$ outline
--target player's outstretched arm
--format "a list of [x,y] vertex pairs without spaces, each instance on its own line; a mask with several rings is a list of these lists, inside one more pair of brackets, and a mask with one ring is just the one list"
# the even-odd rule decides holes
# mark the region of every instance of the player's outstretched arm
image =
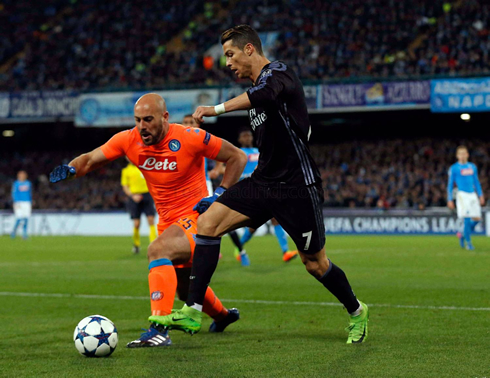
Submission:
[[225,113],[240,110],[247,110],[252,108],[252,105],[250,101],[247,93],[246,92],[242,94],[221,104],[214,106],[199,106],[193,114],[193,118],[200,123],[204,121],[203,117],[210,117],[219,115]]
[[76,177],[82,177],[88,173],[97,169],[107,164],[110,160],[106,158],[100,147],[88,153],[81,155],[70,162],[69,165],[75,167],[76,171]]
[[83,154],[74,159],[67,165],[61,165],[56,167],[50,174],[50,182],[54,183],[63,180],[73,178],[81,177],[92,171],[97,169],[108,163],[109,161],[105,156],[100,148],[96,148],[96,149],[88,153]]

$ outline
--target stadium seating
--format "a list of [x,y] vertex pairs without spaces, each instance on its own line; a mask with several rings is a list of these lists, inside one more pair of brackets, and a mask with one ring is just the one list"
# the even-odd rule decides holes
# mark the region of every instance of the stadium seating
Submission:
[[0,153],[0,209],[12,208],[10,192],[12,183],[18,171],[22,169],[26,170],[33,185],[33,205],[34,209],[51,210],[84,211],[113,210],[124,209],[127,197],[122,190],[120,183],[121,170],[125,165],[125,161],[121,159],[95,172],[90,173],[91,179],[83,179],[64,182],[63,185],[53,185],[48,182],[48,173],[60,162],[69,163],[68,157],[78,156],[82,151],[59,152],[51,151],[49,152],[27,152],[17,153],[12,156],[6,153]]
[[[423,35],[418,46],[413,47],[414,58],[412,61],[416,74],[475,75],[490,73],[489,64],[490,41],[489,36],[490,7],[488,3],[475,0],[456,1],[456,6],[446,12],[433,26],[428,28],[428,32]],[[431,24],[430,20],[423,18],[419,22]]]
[[[329,207],[356,207],[385,209],[394,207],[403,208],[423,209],[430,206],[446,206],[447,172],[449,166],[455,162],[455,149],[458,142],[446,140],[415,139],[413,140],[388,140],[372,142],[353,142],[330,145],[313,146],[312,151],[321,171],[325,195],[325,205]],[[468,141],[467,145],[472,153],[470,160],[479,166],[481,184],[487,199],[490,193],[487,175],[490,168],[489,143],[478,140]]]
[[[324,1],[316,0],[294,1],[272,0],[266,2],[255,0],[245,2],[231,1],[218,3],[187,0],[171,3],[153,0],[129,2],[121,0],[98,2],[94,0],[66,1],[51,1],[48,5],[21,6],[29,3],[24,0],[19,2],[7,1],[0,15],[3,20],[0,54],[0,90],[24,89],[101,89],[165,87],[186,84],[199,85],[230,84],[231,73],[224,69],[222,60],[204,62],[204,54],[218,39],[220,32],[236,24],[249,23],[260,31],[279,31],[279,36],[272,54],[295,67],[302,79],[356,78],[367,77],[418,77],[422,75],[475,75],[489,72],[489,26],[490,4],[476,0],[434,1],[354,0],[348,3],[340,0]],[[6,24],[14,24],[13,30],[7,30]]]
[[[167,74],[162,73],[168,83],[179,76],[176,67],[185,65],[178,55],[165,54],[165,44],[189,22],[191,16],[203,5],[195,1],[180,1],[171,4],[165,1],[135,1],[113,0],[101,2],[93,0],[81,0],[72,2],[65,2],[65,6],[45,23],[46,27],[42,28],[30,38],[17,62],[12,66],[10,75],[5,75],[2,84],[2,89],[78,89],[110,87],[128,87],[139,88],[148,85],[148,74],[160,58],[165,57]],[[26,6],[23,12],[29,12],[30,8]]]
[[[322,175],[326,206],[335,207],[376,208],[380,210],[391,208],[404,208],[421,209],[428,207],[446,205],[447,170],[455,161],[454,155],[457,142],[450,140],[413,139],[409,140],[361,141],[328,145],[312,145],[312,153],[319,166]],[[11,209],[10,194],[11,184],[18,170],[26,168],[34,185],[34,209],[90,210],[124,210],[126,199],[120,185],[120,172],[126,161],[121,159],[96,172],[90,173],[91,179],[83,179],[66,182],[62,185],[52,185],[47,182],[47,173],[61,161],[68,162],[66,156],[77,156],[80,152],[33,152],[18,154],[9,158],[0,154],[0,202],[0,209]],[[490,174],[490,142],[471,140],[467,144],[471,152],[471,159],[479,168],[479,175],[486,198],[490,198],[490,188],[488,178]],[[34,166],[35,161],[36,172],[29,168]]]

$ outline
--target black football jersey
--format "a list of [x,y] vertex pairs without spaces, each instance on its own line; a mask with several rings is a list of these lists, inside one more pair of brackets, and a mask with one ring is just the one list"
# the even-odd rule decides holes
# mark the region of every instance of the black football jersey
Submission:
[[279,61],[274,61],[264,66],[254,85],[247,92],[248,96],[253,108],[248,111],[250,122],[260,154],[258,165],[251,177],[259,183],[267,185],[279,183],[295,186],[311,185],[321,181],[318,169],[309,151],[308,141],[311,130],[303,87],[295,72],[284,63]]

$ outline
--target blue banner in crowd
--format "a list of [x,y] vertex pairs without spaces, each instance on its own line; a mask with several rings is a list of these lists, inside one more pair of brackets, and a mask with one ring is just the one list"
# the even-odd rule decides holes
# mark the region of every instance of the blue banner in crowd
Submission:
[[419,105],[428,105],[430,98],[430,81],[408,81],[404,82],[391,82],[373,83],[322,85],[322,108],[356,107],[382,106],[380,107]]
[[490,78],[479,78],[475,79],[461,79],[431,80],[431,111],[436,112],[469,112],[490,111]]
[[0,119],[8,120],[14,122],[21,119],[36,120],[42,120],[65,117],[72,118],[75,114],[78,98],[78,93],[73,91],[28,91],[24,92],[0,93]]
[[[467,112],[490,111],[490,78],[479,78],[475,79],[457,79],[347,84],[304,85],[307,109],[322,112],[362,111],[376,108],[381,110],[396,107],[405,107],[430,106],[433,112]],[[146,92],[92,93],[82,94],[72,91],[29,91],[27,92],[0,92],[0,122],[12,123],[29,121],[38,122],[51,122],[56,119],[75,120],[76,126],[89,127],[129,127],[134,125],[133,114],[134,102]],[[239,86],[217,89],[206,89],[158,91],[166,100],[171,122],[180,122],[185,114],[192,114],[198,105],[215,105],[240,95],[248,87]],[[210,118],[207,122],[215,122],[217,118]]]
[[[145,92],[124,92],[122,93],[101,93],[85,94],[81,95],[75,118],[75,125],[81,127],[130,127],[135,125],[134,116],[133,112],[135,103]],[[199,105],[214,105],[218,104],[219,96],[219,90],[215,89],[200,89],[196,90],[155,91],[165,99],[170,118],[170,122],[182,122],[183,117],[187,114],[192,114]],[[216,117],[207,118],[207,122],[216,122]]]
[[305,98],[307,106],[307,108],[311,110],[313,109],[317,109],[321,106],[320,105],[318,100],[320,99],[319,93],[321,92],[321,85],[305,85],[304,88]]

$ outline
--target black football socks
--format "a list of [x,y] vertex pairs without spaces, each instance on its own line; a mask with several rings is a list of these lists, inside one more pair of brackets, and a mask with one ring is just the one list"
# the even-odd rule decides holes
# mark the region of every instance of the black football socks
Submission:
[[[215,271],[219,260],[220,247],[221,237],[210,237],[197,234],[196,237],[196,242],[190,279],[189,292],[186,305],[190,307],[197,305],[197,307],[202,306],[207,288],[210,282],[211,278]],[[202,308],[196,308],[201,310]]]
[[243,246],[238,235],[236,231],[230,231],[229,234],[233,242],[240,252],[243,250]]
[[334,264],[329,260],[330,264],[327,271],[319,280],[344,306],[350,314],[355,313],[358,309],[360,305],[351,287],[343,270]]

